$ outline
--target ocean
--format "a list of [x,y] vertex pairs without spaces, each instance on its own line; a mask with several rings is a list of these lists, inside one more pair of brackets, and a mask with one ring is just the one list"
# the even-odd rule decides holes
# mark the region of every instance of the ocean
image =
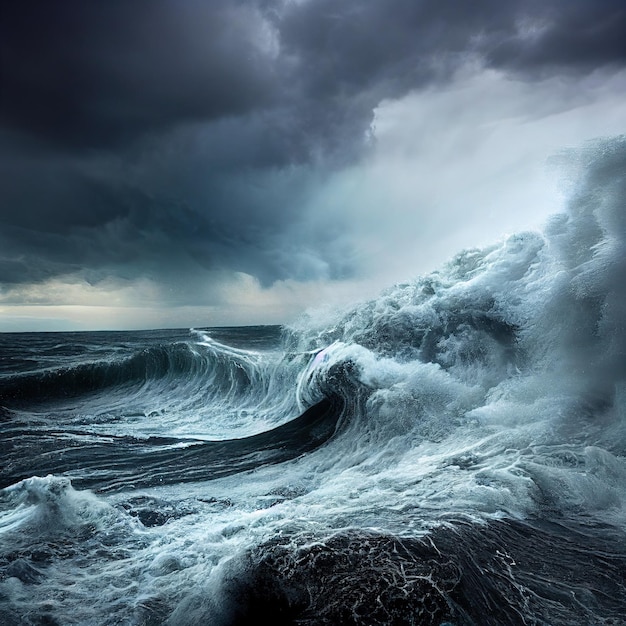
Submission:
[[261,623],[311,625],[622,625],[626,623],[626,222],[624,163],[606,154],[600,162],[588,164],[563,214],[553,217],[542,232],[519,233],[486,248],[463,251],[438,271],[391,287],[374,299],[337,312],[311,313],[291,325],[120,332],[6,333],[0,336],[0,625],[237,625]]

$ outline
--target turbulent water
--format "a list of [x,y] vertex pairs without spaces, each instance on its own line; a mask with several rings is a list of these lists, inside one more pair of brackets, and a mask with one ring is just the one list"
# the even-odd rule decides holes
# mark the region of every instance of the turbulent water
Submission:
[[0,334],[0,624],[234,625],[239,624],[431,624],[435,625],[546,624],[626,624],[626,140],[598,143],[579,156],[565,212],[551,219],[542,233],[521,233],[487,249],[464,251],[436,273],[391,288],[377,299],[321,321],[312,315],[291,328],[262,327],[140,332]]

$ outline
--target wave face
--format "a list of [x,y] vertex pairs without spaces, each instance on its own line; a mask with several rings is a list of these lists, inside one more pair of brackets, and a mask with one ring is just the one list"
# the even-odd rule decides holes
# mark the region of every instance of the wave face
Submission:
[[542,233],[520,233],[488,248],[464,251],[435,273],[390,288],[378,298],[321,322],[310,316],[291,328],[263,327],[127,333],[6,334],[0,337],[0,624],[254,624],[265,618],[279,624],[564,624],[626,624],[626,160],[625,138],[594,144],[573,159],[567,211],[551,219]]

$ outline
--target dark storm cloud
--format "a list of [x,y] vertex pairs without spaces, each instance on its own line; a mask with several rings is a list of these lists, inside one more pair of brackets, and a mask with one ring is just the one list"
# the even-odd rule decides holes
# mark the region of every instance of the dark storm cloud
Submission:
[[26,0],[3,5],[1,26],[3,123],[63,145],[87,147],[109,145],[133,138],[142,133],[192,119],[207,119],[244,113],[272,98],[277,86],[271,65],[258,32],[259,15],[239,2],[186,0],[109,0],[105,2]]
[[493,41],[485,52],[487,62],[492,65],[531,74],[535,73],[544,74],[555,71],[578,72],[588,72],[602,66],[623,66],[626,61],[626,6],[623,2],[608,0],[597,2],[586,2],[576,1],[546,6],[538,18],[528,19],[516,36]]
[[[161,158],[163,152],[158,149],[156,161],[146,157],[135,173],[125,170],[134,183],[120,182],[119,170],[103,159],[77,161],[61,160],[19,161],[5,181],[3,193],[12,213],[3,216],[0,231],[0,276],[6,285],[45,280],[63,274],[79,274],[93,285],[111,275],[128,279],[143,276],[180,288],[187,275],[192,282],[194,274],[227,268],[252,274],[265,286],[280,278],[306,279],[319,276],[319,264],[305,262],[299,253],[301,243],[290,241],[287,234],[299,214],[284,211],[286,206],[302,204],[310,176],[301,170],[237,173],[222,171],[217,174],[205,171],[196,164],[203,161],[202,155],[177,152],[179,159]],[[328,237],[319,234],[318,250],[329,249]],[[342,267],[341,255],[334,254],[334,266]]]
[[469,3],[456,0],[387,0],[340,2],[319,0],[290,6],[280,22],[281,41],[285,52],[297,59],[304,90],[312,96],[340,96],[371,92],[378,98],[400,95],[429,81],[446,78],[471,54],[492,67],[527,72],[560,71],[567,69],[583,72],[606,65],[626,63],[626,5],[620,0],[570,0],[501,2],[496,0],[479,0]]
[[248,272],[266,284],[281,278],[330,278],[354,272],[342,233],[348,226],[340,218],[326,231],[306,227],[307,193],[327,171],[358,156],[365,146],[374,108],[385,98],[399,97],[434,81],[446,81],[469,59],[531,79],[553,73],[583,73],[625,63],[626,10],[622,1],[588,0],[519,1],[311,0],[305,2],[166,0],[48,1],[25,0],[2,4],[0,24],[1,67],[0,152],[0,283],[20,284],[72,273],[94,282],[109,276],[144,276],[176,283],[183,274],[218,269]]
[[286,132],[291,139],[282,148],[286,157],[302,143],[299,134],[317,131],[333,136],[354,118],[368,118],[379,99],[401,94],[454,70],[467,54],[477,54],[493,66],[524,71],[569,67],[588,70],[598,66],[626,61],[626,9],[620,0],[568,0],[509,2],[483,0],[467,3],[456,0],[312,0],[294,3],[215,0],[110,0],[106,2],[26,0],[3,4],[0,34],[2,61],[2,125],[69,147],[106,147],[193,120],[207,121],[265,110],[277,133]]

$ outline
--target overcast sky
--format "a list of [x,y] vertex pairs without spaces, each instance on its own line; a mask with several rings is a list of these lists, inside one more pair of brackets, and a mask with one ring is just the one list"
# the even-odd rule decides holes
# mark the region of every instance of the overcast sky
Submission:
[[0,331],[205,326],[288,322],[307,308],[336,305],[373,296],[380,288],[434,269],[460,249],[492,243],[508,233],[540,226],[546,216],[562,208],[558,173],[549,166],[549,156],[593,138],[626,132],[626,5],[623,0],[229,0],[21,0],[2,3],[0,19]]

